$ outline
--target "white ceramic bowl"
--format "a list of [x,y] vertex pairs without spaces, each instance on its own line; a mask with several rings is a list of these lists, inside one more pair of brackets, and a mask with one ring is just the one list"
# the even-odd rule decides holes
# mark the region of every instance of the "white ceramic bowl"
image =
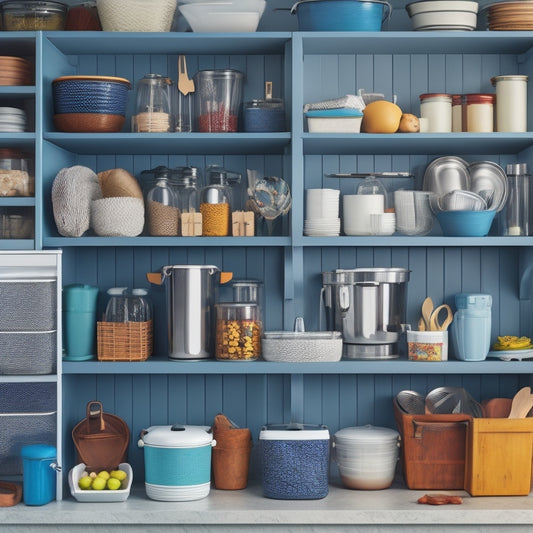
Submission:
[[235,32],[256,32],[258,25],[266,4],[266,0],[246,0],[236,0],[225,3],[209,2],[202,3],[198,2],[188,4],[180,5],[179,10],[186,20],[194,32],[218,32],[222,33]]
[[115,502],[124,501],[129,497],[131,486],[133,479],[133,472],[131,466],[127,463],[121,463],[117,468],[127,473],[126,488],[115,490],[83,490],[79,488],[78,483],[80,478],[86,467],[85,463],[80,463],[69,471],[68,481],[72,496],[79,502]]
[[415,2],[406,5],[406,9],[411,19],[413,30],[451,29],[462,30],[475,30],[477,23],[478,2],[466,0],[424,0]]

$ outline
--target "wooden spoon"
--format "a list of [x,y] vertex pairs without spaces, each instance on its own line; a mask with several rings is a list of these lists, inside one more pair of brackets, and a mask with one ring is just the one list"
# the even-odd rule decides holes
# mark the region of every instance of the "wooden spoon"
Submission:
[[508,418],[525,418],[533,406],[533,394],[531,394],[531,387],[524,387],[518,391],[513,398],[512,403],[511,411]]
[[427,297],[423,302],[421,310],[423,319],[424,319],[425,324],[425,328],[428,332],[430,329],[431,315],[433,311],[434,307],[433,301],[432,301],[431,297]]
[[178,89],[184,96],[195,91],[194,81],[190,79],[188,75],[186,63],[186,59],[184,55],[180,55],[178,58]]

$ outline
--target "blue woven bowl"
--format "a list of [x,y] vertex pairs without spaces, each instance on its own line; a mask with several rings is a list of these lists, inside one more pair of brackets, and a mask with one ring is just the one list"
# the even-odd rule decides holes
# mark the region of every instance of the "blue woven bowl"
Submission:
[[482,211],[441,211],[436,214],[438,220],[445,236],[464,236],[475,237],[486,236],[489,232],[496,213],[496,210],[484,210]]
[[54,114],[77,113],[93,113],[119,115],[125,115],[128,95],[131,85],[127,79],[98,76],[70,76],[59,78],[53,81]]

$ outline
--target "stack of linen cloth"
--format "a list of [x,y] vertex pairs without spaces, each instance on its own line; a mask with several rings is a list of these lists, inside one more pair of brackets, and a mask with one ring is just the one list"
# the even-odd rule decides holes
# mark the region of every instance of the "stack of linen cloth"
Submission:
[[307,119],[308,129],[310,133],[318,132],[323,133],[359,133],[360,131],[365,103],[361,95],[353,95],[349,94],[333,100],[328,100],[304,105],[304,113]]

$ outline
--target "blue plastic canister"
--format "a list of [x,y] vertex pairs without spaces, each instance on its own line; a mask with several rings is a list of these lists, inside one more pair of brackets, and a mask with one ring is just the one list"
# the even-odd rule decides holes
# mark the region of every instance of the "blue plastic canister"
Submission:
[[460,293],[455,295],[455,301],[457,309],[451,326],[452,340],[455,356],[457,359],[465,361],[481,361],[485,360],[490,349],[491,331],[491,314],[492,298],[490,294]]
[[319,426],[293,423],[282,425],[268,425],[263,427],[259,436],[262,454],[262,473],[263,493],[265,497],[277,499],[319,499],[327,496],[329,488],[328,479],[330,436],[326,426]]
[[292,7],[291,14],[296,13],[298,18],[298,30],[303,31],[380,31],[383,22],[389,18],[391,13],[391,5],[384,0],[301,0]]
[[44,444],[22,446],[21,453],[23,464],[23,500],[26,505],[44,505],[55,499],[56,493],[57,474],[56,473],[57,467],[56,463],[57,451],[56,447]]

